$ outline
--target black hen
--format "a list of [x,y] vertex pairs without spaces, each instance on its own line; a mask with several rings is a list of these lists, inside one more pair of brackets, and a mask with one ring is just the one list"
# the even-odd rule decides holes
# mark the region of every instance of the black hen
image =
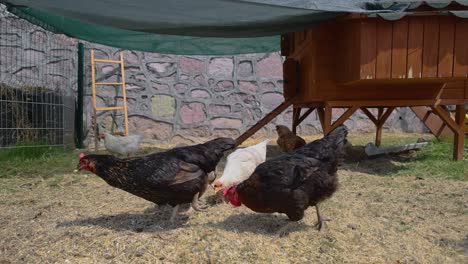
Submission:
[[254,172],[248,179],[237,185],[231,186],[223,190],[225,198],[235,206],[239,206],[243,204],[256,212],[269,213],[277,212],[286,214],[291,221],[298,221],[303,218],[305,210],[310,206],[316,206],[318,221],[317,225],[320,230],[323,220],[319,212],[318,203],[332,196],[338,187],[337,170],[338,161],[343,152],[346,142],[347,130],[346,126],[339,126],[325,137],[310,143],[291,153],[285,154],[269,160],[259,165]]
[[195,210],[204,209],[199,204],[198,198],[205,192],[209,182],[208,174],[213,171],[223,156],[223,152],[235,147],[235,140],[228,138],[220,138],[201,144],[192,146],[176,148],[165,152],[155,153],[140,157],[126,159],[122,159],[109,155],[89,155],[80,157],[79,168],[94,173],[103,179],[110,185],[160,205],[167,204],[175,207],[171,219],[173,221],[178,209],[178,205],[191,202]]

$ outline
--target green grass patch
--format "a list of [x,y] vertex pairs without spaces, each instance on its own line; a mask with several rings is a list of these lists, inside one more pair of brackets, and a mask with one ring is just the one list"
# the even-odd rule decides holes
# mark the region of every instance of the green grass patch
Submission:
[[[468,181],[468,170],[467,153],[465,153],[465,161],[452,161],[453,145],[453,141],[449,139],[438,140],[431,136],[423,136],[430,144],[420,150],[405,153],[395,154],[370,158],[349,164],[349,169],[385,176],[401,176],[430,177],[435,178]],[[417,142],[422,136],[417,134],[388,134],[383,136],[382,141],[382,147],[413,143]],[[373,134],[364,134],[362,135],[350,135],[349,140],[354,146],[359,145],[363,146],[369,142],[373,142]]]
[[24,142],[16,144],[15,148],[4,149],[0,150],[0,178],[19,177],[49,177],[57,174],[68,173],[72,172],[77,163],[77,155],[70,150],[67,150],[61,147],[35,146],[30,142]]

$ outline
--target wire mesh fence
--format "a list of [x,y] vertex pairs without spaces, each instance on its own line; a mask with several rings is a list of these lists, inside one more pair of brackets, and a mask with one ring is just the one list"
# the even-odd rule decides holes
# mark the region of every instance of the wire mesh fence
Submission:
[[74,126],[75,102],[74,93],[77,83],[77,54],[76,41],[65,36],[49,32],[9,13],[4,6],[0,4],[0,149],[47,147],[65,147],[74,145]]

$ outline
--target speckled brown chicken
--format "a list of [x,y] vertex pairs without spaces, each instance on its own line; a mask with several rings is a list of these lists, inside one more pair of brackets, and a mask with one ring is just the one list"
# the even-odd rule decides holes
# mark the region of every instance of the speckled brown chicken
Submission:
[[279,138],[278,137],[277,143],[283,152],[290,152],[305,145],[306,141],[300,137],[294,134],[288,127],[281,125],[277,125],[276,128]]
[[200,204],[199,198],[203,195],[209,183],[214,178],[207,175],[215,170],[216,166],[223,156],[225,151],[234,147],[235,141],[230,138],[218,138],[199,145],[175,148],[168,151],[150,154],[145,156],[127,159],[121,159],[111,155],[80,155],[79,169],[90,171],[103,179],[110,185],[128,192],[142,198],[160,205],[168,204],[175,207],[171,219],[173,221],[177,213],[179,205],[192,202],[192,208],[198,211],[207,207]]

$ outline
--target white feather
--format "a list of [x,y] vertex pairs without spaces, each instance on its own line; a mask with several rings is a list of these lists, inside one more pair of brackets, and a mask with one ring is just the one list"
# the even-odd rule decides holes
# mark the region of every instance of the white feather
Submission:
[[222,185],[218,187],[226,187],[232,184],[236,184],[241,182],[247,179],[254,171],[257,166],[262,163],[266,161],[266,156],[267,144],[269,140],[264,141],[252,146],[236,150],[227,157],[227,162],[222,175],[217,182],[217,183]]

